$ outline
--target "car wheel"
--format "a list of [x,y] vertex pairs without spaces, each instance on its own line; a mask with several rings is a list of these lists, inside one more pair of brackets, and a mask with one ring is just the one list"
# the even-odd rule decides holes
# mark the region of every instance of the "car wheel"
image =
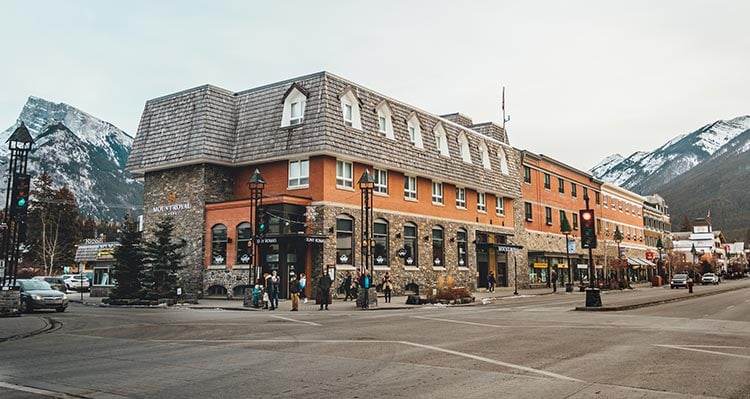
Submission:
[[58,312],[64,312],[66,309],[66,307],[59,307],[55,309],[57,313]]
[[31,308],[25,300],[22,300],[20,304],[19,311],[21,313],[30,313],[32,309]]

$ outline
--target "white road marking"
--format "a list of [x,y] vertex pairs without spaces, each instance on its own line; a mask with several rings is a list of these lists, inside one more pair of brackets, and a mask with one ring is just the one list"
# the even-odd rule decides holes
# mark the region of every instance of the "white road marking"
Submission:
[[500,361],[467,353],[442,348],[430,345],[420,344],[407,341],[377,340],[307,340],[303,339],[299,340],[269,339],[271,340],[150,340],[154,342],[185,343],[195,342],[204,343],[242,343],[246,344],[269,343],[306,343],[339,344],[347,343],[356,344],[368,343],[383,344],[398,344],[450,354],[501,366],[557,379],[575,382],[586,382],[581,380],[550,372],[529,367]]
[[[674,349],[692,351],[706,353],[714,354],[732,357],[736,357],[746,359],[750,359],[750,356],[746,355],[742,355],[701,349],[694,347],[675,345],[654,344],[654,346],[667,348]],[[742,347],[724,346],[698,346],[700,347],[713,348],[736,349],[747,349]]]
[[306,324],[314,326],[322,326],[322,325],[317,323],[306,321],[296,320],[294,319],[281,316],[272,315],[271,317],[273,317],[279,319],[293,322]]
[[731,305],[726,308],[727,309],[731,309],[735,307],[735,305]]
[[40,389],[24,386],[2,382],[0,382],[0,387],[25,392],[57,398],[61,398],[65,399],[74,397],[63,393]]

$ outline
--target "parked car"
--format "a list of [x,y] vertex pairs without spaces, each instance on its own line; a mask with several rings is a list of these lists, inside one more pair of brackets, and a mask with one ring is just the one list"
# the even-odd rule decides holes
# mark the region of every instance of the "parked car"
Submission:
[[681,287],[686,288],[687,288],[688,275],[686,274],[674,274],[670,282],[670,288],[672,289]]
[[704,285],[709,284],[718,285],[719,283],[719,276],[713,273],[705,273],[702,277],[702,284]]
[[65,283],[67,289],[70,290],[85,290],[83,291],[89,290],[90,286],[88,279],[84,276],[82,279],[80,274],[67,274],[61,276]]
[[36,309],[54,309],[58,312],[64,312],[68,305],[68,298],[66,294],[60,291],[52,289],[49,283],[45,281],[37,279],[20,279],[15,282],[20,288],[21,301],[20,310],[23,313],[31,312]]
[[51,285],[52,289],[64,292],[68,291],[66,285],[64,281],[61,277],[49,276],[34,276],[33,279],[45,281]]

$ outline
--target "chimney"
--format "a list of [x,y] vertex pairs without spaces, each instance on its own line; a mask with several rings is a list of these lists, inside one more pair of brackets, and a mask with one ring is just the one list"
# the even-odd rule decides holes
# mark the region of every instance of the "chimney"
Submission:
[[471,128],[473,123],[472,119],[469,117],[460,113],[451,113],[453,114],[441,115],[440,117],[467,128]]

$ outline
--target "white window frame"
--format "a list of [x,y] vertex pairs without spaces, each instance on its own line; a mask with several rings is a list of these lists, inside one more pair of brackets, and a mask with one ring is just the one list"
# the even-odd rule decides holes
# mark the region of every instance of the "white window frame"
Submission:
[[465,188],[461,187],[456,187],[456,206],[457,208],[466,209],[466,192]]
[[407,122],[407,129],[409,137],[410,142],[414,144],[418,148],[424,148],[422,140],[421,128],[420,123],[415,113],[413,113]]
[[483,192],[477,192],[477,211],[480,212],[486,213],[486,194]]
[[404,198],[407,200],[418,200],[417,193],[417,176],[404,175]]
[[504,197],[497,195],[496,196],[496,208],[495,210],[497,215],[504,215]]
[[[384,100],[376,107],[378,118],[378,131],[386,136],[384,137],[391,139],[395,139],[392,121],[392,112],[387,102]],[[381,125],[381,120],[384,122],[384,127],[382,123]]]
[[284,101],[282,116],[281,126],[286,127],[299,125],[303,123],[306,103],[306,96],[295,86],[287,96]]
[[342,118],[346,126],[361,130],[362,128],[360,107],[359,106],[359,102],[352,89],[348,89],[340,96],[341,106]]
[[290,160],[288,168],[288,188],[303,188],[309,186],[309,159],[298,159],[296,160]]
[[379,169],[375,168],[373,172],[373,176],[375,180],[373,191],[380,194],[388,194],[388,171],[384,169]]
[[458,138],[459,147],[462,160],[466,163],[472,163],[470,151],[469,141],[465,133],[461,133]]
[[509,170],[507,158],[504,148],[501,147],[498,151],[498,156],[500,164],[500,169],[502,174],[505,175],[509,175]]
[[438,204],[442,205],[444,202],[443,187],[443,183],[441,182],[437,182],[433,181],[432,184],[432,203],[434,204]]
[[491,170],[491,167],[489,155],[489,150],[485,142],[483,141],[479,144],[479,148],[482,164],[482,166],[486,169]]
[[353,189],[353,163],[351,162],[341,160],[337,160],[336,165],[336,187],[339,188]]
[[450,157],[449,152],[447,139],[447,135],[444,128],[443,128],[442,124],[438,123],[435,127],[433,131],[435,139],[436,148],[439,152],[441,156]]

